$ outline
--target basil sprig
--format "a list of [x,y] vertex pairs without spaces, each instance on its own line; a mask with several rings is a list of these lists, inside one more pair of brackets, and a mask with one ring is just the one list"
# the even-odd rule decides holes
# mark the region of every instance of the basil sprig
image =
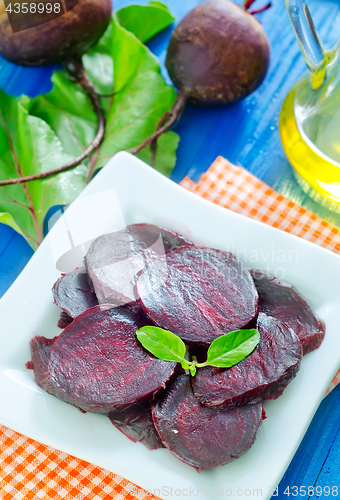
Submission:
[[213,366],[223,368],[230,368],[244,359],[253,351],[260,341],[260,335],[258,329],[240,330],[230,332],[214,340],[209,347],[207,354],[207,360],[202,363],[198,363],[194,355],[192,361],[185,360],[186,350],[186,346],[182,340],[176,335],[169,331],[153,326],[146,326],[136,331],[136,335],[142,346],[158,358],[166,361],[179,362],[184,369],[190,370],[191,375],[194,376],[197,369],[205,366]]

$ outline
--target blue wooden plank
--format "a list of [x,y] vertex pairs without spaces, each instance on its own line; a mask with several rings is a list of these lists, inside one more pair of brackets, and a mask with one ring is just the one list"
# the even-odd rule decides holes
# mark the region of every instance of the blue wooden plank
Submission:
[[[272,497],[280,500],[298,498],[309,498],[309,495],[304,495],[300,487],[305,485],[306,489],[319,486],[323,489],[315,490],[314,495],[310,495],[311,498],[340,498],[340,456],[339,452],[340,446],[340,384],[332,391],[330,395],[323,400],[318,409],[301,444],[283,478],[278,488],[278,496]],[[338,495],[328,495],[325,486],[339,486]],[[321,494],[319,495],[315,494],[318,490]]]
[[3,253],[3,252],[13,237],[13,230],[9,227],[1,223],[0,224],[0,260]]
[[53,67],[27,68],[23,68],[6,61],[0,56],[0,88],[9,94],[16,96],[20,96],[23,94],[34,97],[40,94],[47,93],[52,89],[51,79],[54,69]]
[[0,223],[0,242],[6,234],[6,245],[0,252],[0,298],[6,292],[9,287],[15,280],[23,269],[33,254],[33,251],[24,238],[23,238],[11,228]]

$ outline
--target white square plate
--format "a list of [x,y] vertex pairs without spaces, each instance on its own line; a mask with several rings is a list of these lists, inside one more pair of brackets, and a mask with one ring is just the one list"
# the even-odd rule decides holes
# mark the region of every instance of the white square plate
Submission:
[[[236,253],[249,268],[259,267],[275,273],[296,287],[326,324],[326,338],[320,349],[306,356],[303,360],[300,372],[279,399],[265,404],[267,417],[252,448],[238,460],[217,469],[198,472],[175,458],[165,449],[150,452],[140,444],[134,444],[112,426],[108,418],[101,415],[85,414],[45,393],[34,384],[32,372],[25,369],[25,362],[30,359],[29,340],[36,335],[52,337],[60,333],[57,324],[59,312],[52,302],[51,288],[60,274],[55,263],[59,253],[67,250],[68,238],[60,243],[65,225],[64,218],[59,220],[22,273],[0,302],[0,422],[30,437],[119,474],[165,499],[172,498],[226,496],[246,496],[253,498],[269,499],[289,464],[331,380],[340,364],[340,342],[339,321],[340,299],[340,258],[334,254],[305,241],[212,204],[178,186],[127,153],[118,153],[94,179],[81,196],[66,212],[68,223],[72,225],[78,243],[87,241],[99,231],[106,232],[121,225],[142,222],[154,223],[179,232],[195,242]],[[119,202],[114,197],[114,188]]]

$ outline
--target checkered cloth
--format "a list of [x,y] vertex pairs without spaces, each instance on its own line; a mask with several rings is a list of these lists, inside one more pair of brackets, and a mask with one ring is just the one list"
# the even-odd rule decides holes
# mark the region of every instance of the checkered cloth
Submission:
[[[119,500],[156,499],[154,496],[115,474],[46,446],[2,426],[0,430],[0,500],[38,500]],[[244,215],[255,219],[306,239],[335,252],[340,253],[340,231],[335,227],[280,195],[242,168],[233,166],[223,158],[218,158],[197,184],[187,178],[182,181],[181,185],[206,199]],[[340,382],[340,369],[327,391],[328,392]]]

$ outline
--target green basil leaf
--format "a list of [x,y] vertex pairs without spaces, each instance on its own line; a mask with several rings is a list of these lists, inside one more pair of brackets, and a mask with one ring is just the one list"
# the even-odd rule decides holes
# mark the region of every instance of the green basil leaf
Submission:
[[240,362],[252,352],[258,344],[260,340],[260,335],[257,329],[251,329],[249,330],[242,330],[231,332],[218,338],[213,341],[208,350],[207,356],[207,360],[205,363],[197,364],[198,367],[203,366],[214,366],[224,368],[228,368]]
[[183,359],[179,362],[181,362],[181,365],[184,370],[190,369],[190,367],[188,361],[184,359]]
[[180,338],[171,332],[154,326],[146,326],[136,331],[136,334],[138,339],[145,349],[146,349],[156,357],[166,361],[183,362],[186,351],[186,346]]
[[157,1],[153,1],[144,6],[136,5],[132,5],[124,7],[117,11],[117,17],[120,24],[123,27],[134,34],[141,42],[145,43],[158,33],[172,24],[175,19],[167,7],[167,6]]
[[195,363],[191,363],[193,364],[190,364],[189,368],[191,376],[195,376],[196,374],[197,368],[197,364]]

